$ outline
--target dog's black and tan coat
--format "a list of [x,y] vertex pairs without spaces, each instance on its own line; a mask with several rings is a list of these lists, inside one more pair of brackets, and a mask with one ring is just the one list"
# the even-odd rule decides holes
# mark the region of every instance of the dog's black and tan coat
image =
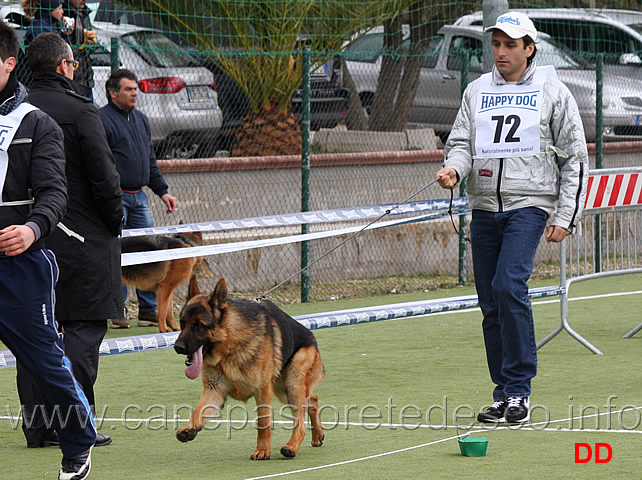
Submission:
[[319,416],[318,396],[312,390],[326,376],[316,340],[312,333],[268,300],[254,301],[243,299],[229,299],[225,279],[220,279],[211,295],[201,294],[194,275],[189,285],[189,299],[181,313],[181,333],[175,343],[176,352],[187,356],[186,376],[193,379],[202,373],[203,391],[199,404],[192,414],[188,428],[178,429],[177,438],[182,442],[192,441],[210,418],[219,414],[227,396],[245,402],[251,397],[255,397],[258,414],[257,419],[258,437],[256,449],[250,458],[254,460],[270,459],[271,450],[272,420],[272,399],[274,395],[292,408],[294,421],[292,437],[280,451],[286,457],[295,457],[305,436],[304,418],[307,409],[312,428],[312,446],[322,446],[324,435]]

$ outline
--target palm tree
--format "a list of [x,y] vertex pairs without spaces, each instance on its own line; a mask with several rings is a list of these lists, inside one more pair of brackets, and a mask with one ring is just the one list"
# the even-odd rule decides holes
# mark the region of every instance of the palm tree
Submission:
[[151,17],[182,37],[191,45],[208,56],[239,86],[248,98],[251,110],[237,134],[232,151],[235,156],[297,154],[301,152],[301,133],[298,120],[292,113],[292,98],[302,82],[302,66],[301,55],[303,42],[310,48],[310,64],[318,68],[341,50],[345,39],[396,16],[420,0],[229,0],[225,1],[159,0],[118,0],[123,4]]

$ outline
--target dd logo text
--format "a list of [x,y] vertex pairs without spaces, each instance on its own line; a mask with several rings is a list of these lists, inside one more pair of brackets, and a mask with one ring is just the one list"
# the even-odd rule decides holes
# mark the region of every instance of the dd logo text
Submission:
[[575,463],[589,463],[594,455],[594,463],[607,463],[611,461],[612,457],[612,449],[609,443],[596,443],[593,447],[587,443],[575,443]]

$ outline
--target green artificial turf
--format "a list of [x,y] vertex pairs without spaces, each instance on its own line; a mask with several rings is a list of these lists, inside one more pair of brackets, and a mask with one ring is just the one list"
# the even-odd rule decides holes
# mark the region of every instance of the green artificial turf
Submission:
[[[94,449],[92,479],[232,479],[269,478],[317,479],[520,478],[561,478],[568,479],[639,478],[642,426],[641,409],[607,415],[607,408],[616,413],[625,407],[642,407],[642,333],[628,340],[621,337],[641,321],[642,293],[576,300],[570,303],[570,324],[605,354],[595,356],[564,331],[539,351],[539,372],[533,383],[533,425],[511,429],[499,428],[482,431],[475,424],[471,434],[490,439],[486,457],[465,457],[460,454],[456,436],[466,431],[453,425],[470,426],[472,416],[492,400],[492,386],[488,377],[480,329],[481,314],[476,310],[315,330],[328,376],[317,388],[327,434],[322,448],[311,448],[309,432],[297,457],[286,461],[278,451],[289,437],[288,424],[276,412],[271,461],[249,461],[257,434],[250,421],[243,425],[245,411],[251,420],[255,406],[230,400],[221,415],[236,422],[214,422],[187,445],[176,441],[175,429],[185,425],[189,410],[198,403],[202,384],[184,376],[184,357],[169,349],[102,357],[96,389],[99,431],[113,436],[113,445]],[[6,417],[19,411],[14,368],[2,368],[0,374],[0,450],[3,479],[56,479],[61,454],[57,448],[27,449],[19,425]],[[473,293],[470,287],[460,289],[283,307],[291,315]],[[630,275],[580,283],[572,287],[571,297],[617,294],[642,290],[641,275]],[[555,298],[533,304],[538,340],[559,325],[559,304]],[[576,443],[609,443],[613,454],[611,462],[575,464],[574,449]],[[135,327],[128,330],[109,330],[109,337],[152,333],[152,329]]]

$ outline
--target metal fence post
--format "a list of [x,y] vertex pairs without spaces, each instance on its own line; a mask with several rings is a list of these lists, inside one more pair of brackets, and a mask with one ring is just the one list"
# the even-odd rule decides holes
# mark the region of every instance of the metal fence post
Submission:
[[[603,145],[603,60],[604,56],[602,52],[597,55],[596,68],[596,169],[602,169]],[[601,215],[596,215],[595,222],[595,273],[601,272],[601,251],[602,247],[601,224]]]
[[119,56],[119,45],[117,37],[111,37],[111,49],[110,53],[111,67],[111,72],[117,71],[120,67]]
[[[303,50],[302,79],[302,113],[301,117],[302,137],[302,170],[301,211],[305,212],[309,211],[310,184],[310,50],[309,46],[305,46]],[[307,241],[301,242],[301,302],[308,302],[310,289],[310,273],[308,269],[309,261],[309,245]],[[308,224],[302,224],[301,229],[302,234],[308,233]]]
[[[509,11],[509,4],[508,0],[483,0],[482,4],[483,20],[483,25],[484,29],[491,26],[495,25],[497,18],[501,15]],[[483,39],[483,66],[484,72],[488,72],[492,69],[494,62],[491,45],[491,34],[484,34]]]
[[[466,233],[468,229],[468,224],[466,215],[459,215],[459,255],[458,278],[459,285],[465,285],[467,278],[467,250]],[[460,98],[463,98],[463,94],[468,84],[469,80],[470,50],[465,50],[462,60],[461,77],[461,85]],[[462,179],[459,190],[459,195],[462,197],[466,195],[466,185],[465,180]]]

